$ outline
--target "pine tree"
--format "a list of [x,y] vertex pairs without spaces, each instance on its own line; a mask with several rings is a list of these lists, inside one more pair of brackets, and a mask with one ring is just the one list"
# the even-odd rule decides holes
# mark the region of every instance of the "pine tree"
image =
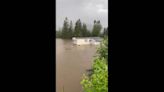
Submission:
[[83,37],[87,37],[87,33],[88,29],[87,31],[87,26],[84,22],[83,24],[82,29],[82,35]]
[[77,37],[81,37],[82,35],[82,25],[80,19],[78,20],[77,21],[75,24],[74,36]]
[[69,32],[68,32],[69,34],[69,38],[72,38],[73,36],[73,26],[72,21],[70,21]]
[[104,28],[104,33],[103,34],[104,36],[108,35],[108,33],[107,28]]
[[88,37],[92,36],[90,31],[88,29],[87,32],[86,36]]
[[101,35],[100,34],[101,28],[102,30],[102,24],[101,26],[100,19],[97,23],[97,36]]
[[98,21],[94,20],[94,23],[92,32],[92,36],[100,36],[100,32],[102,28],[100,21]]
[[82,37],[82,24],[79,18],[79,37]]
[[56,30],[56,37],[59,38],[61,37],[62,33],[61,34],[62,30],[60,28],[57,32]]
[[64,22],[62,30],[62,38],[68,38],[69,36],[68,35],[69,29],[68,18],[66,17],[64,21]]

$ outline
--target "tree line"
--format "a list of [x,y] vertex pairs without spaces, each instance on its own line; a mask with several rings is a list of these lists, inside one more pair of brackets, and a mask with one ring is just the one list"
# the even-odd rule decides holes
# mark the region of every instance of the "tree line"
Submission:
[[67,16],[64,21],[62,29],[60,29],[57,31],[56,32],[56,37],[59,38],[71,39],[73,37],[99,37],[104,36],[108,34],[108,28],[105,28],[103,29],[103,33],[101,33],[102,27],[101,22],[100,24],[100,20],[96,21],[97,20],[94,20],[94,24],[92,30],[88,30],[86,23],[82,23],[80,19],[77,20],[73,29],[73,22],[68,20]]

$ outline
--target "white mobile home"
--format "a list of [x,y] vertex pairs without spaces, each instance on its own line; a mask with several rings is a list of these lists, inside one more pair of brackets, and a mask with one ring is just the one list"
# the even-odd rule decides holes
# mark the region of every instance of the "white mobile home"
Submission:
[[99,45],[101,41],[101,38],[99,37],[73,37],[72,40],[73,40],[73,44],[78,45]]

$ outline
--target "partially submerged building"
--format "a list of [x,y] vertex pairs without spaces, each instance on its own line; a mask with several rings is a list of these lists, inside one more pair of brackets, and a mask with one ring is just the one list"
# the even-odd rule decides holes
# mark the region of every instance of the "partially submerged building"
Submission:
[[73,37],[72,40],[73,40],[73,44],[78,45],[99,45],[102,39],[103,38],[97,37]]

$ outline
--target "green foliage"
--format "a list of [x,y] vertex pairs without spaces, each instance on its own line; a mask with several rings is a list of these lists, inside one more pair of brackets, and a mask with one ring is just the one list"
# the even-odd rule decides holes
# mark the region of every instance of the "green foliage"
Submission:
[[86,37],[88,37],[92,36],[90,31],[87,31]]
[[69,29],[68,38],[72,38],[73,36],[73,25],[71,20],[69,28],[68,31]]
[[56,31],[56,37],[59,38],[62,36],[62,30],[60,29]]
[[59,38],[61,37],[61,32],[60,31],[56,31],[56,37]]
[[102,25],[101,25],[100,21],[98,21],[94,20],[94,23],[92,32],[92,36],[99,36],[100,34],[101,28],[102,30]]
[[62,38],[66,38],[67,39],[72,38],[73,34],[73,25],[71,20],[69,24],[69,21],[67,17],[66,17],[64,21],[64,22],[61,35]]
[[82,31],[81,33],[82,29],[82,25],[80,19],[76,21],[78,22],[75,23],[75,27],[74,36],[77,37],[82,37]]
[[104,29],[104,33],[102,34],[100,32],[102,28],[100,21],[98,21],[94,20],[94,25],[92,31],[90,31],[87,29],[87,25],[84,23],[82,23],[80,19],[77,20],[75,24],[75,26],[73,29],[73,24],[71,20],[70,23],[67,17],[66,17],[64,21],[63,26],[61,31],[56,31],[56,37],[59,37],[67,39],[71,39],[73,37],[99,37],[97,36],[103,37],[104,35],[105,34],[106,34],[107,31]]
[[108,28],[104,28],[103,35],[106,36],[108,35]]
[[88,36],[87,33],[88,35],[87,30],[88,32],[86,24],[84,23],[83,22],[82,31],[82,36],[87,37]]
[[62,30],[62,37],[65,38],[69,38],[69,29],[68,18],[66,17],[64,21],[63,27]]
[[89,77],[85,75],[83,77],[83,81],[82,79],[81,83],[83,86],[84,91],[87,92],[108,92],[108,67],[105,61],[105,59],[101,58],[103,59],[98,58],[96,59],[95,60],[93,64],[93,68],[92,66],[93,70],[93,75],[92,73],[91,77]]
[[105,38],[104,39],[101,44],[97,51],[98,55],[99,54],[95,59],[92,65],[92,75],[90,76],[88,76],[84,74],[81,83],[84,90],[84,92],[108,92],[108,67],[107,60],[108,60],[107,58],[108,54],[107,49],[108,51],[108,39],[107,37]]
[[97,52],[99,56],[99,58],[105,58],[107,62],[108,60],[108,36],[105,36],[101,43],[99,48],[98,48]]

